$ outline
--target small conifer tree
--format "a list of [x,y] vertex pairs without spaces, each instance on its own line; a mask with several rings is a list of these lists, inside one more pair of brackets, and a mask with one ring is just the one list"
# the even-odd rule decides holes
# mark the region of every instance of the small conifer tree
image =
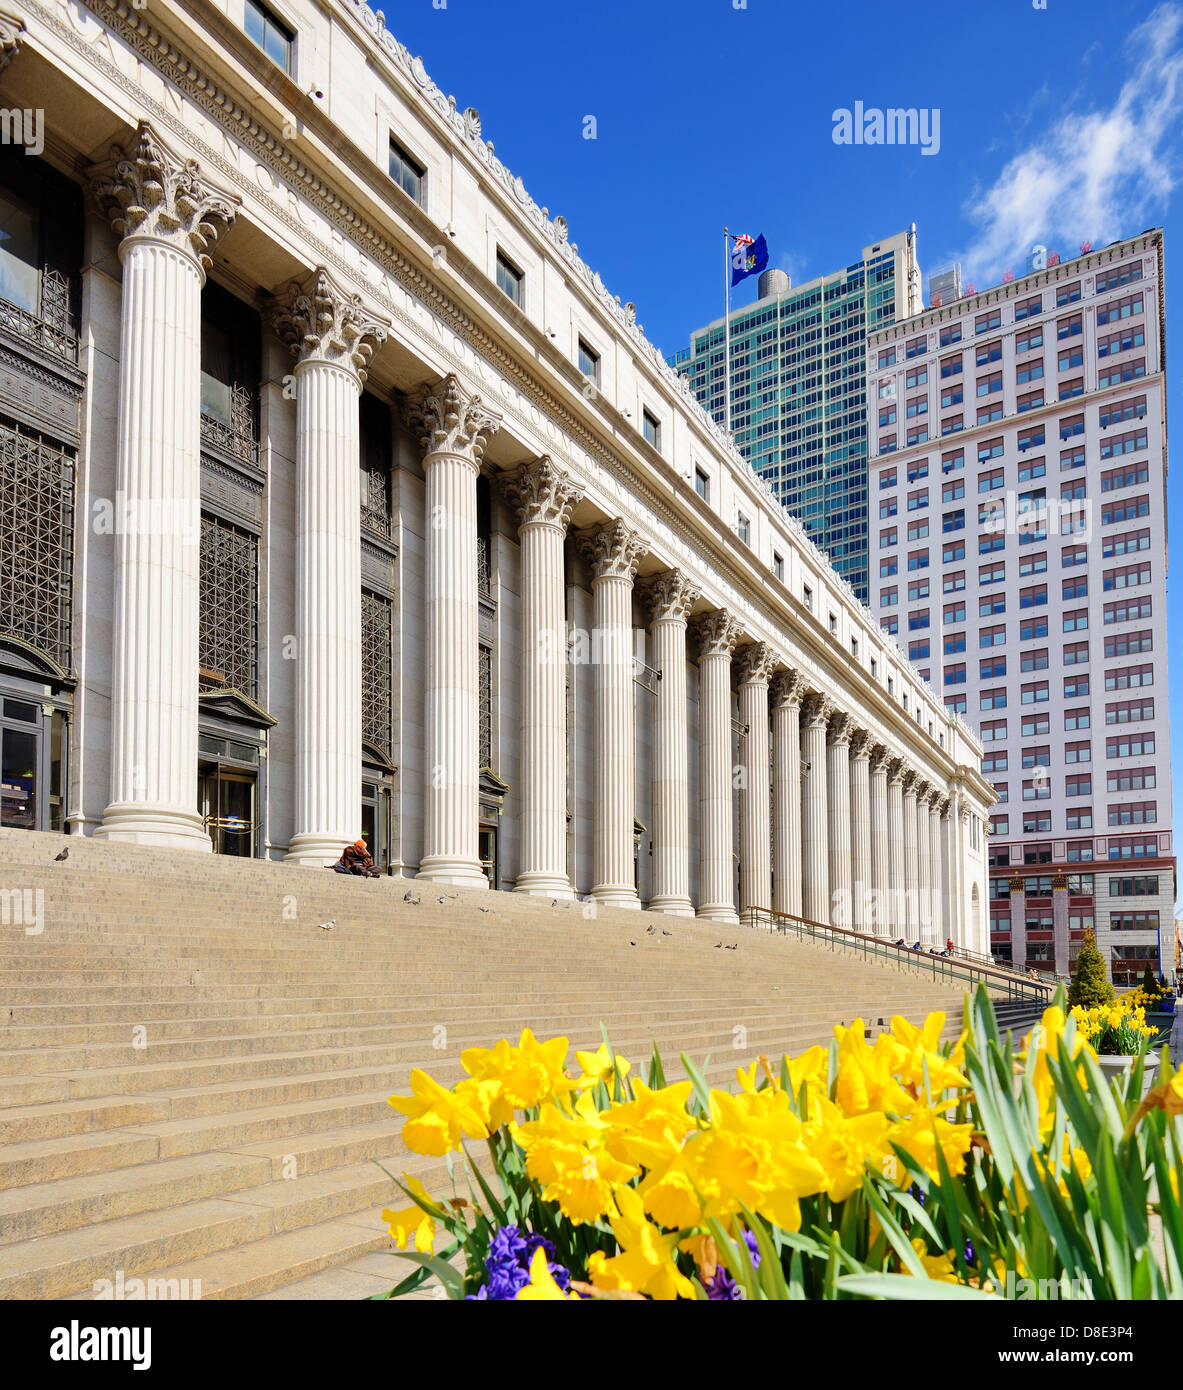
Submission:
[[1114,987],[1106,977],[1104,960],[1097,947],[1095,933],[1088,929],[1084,934],[1074,974],[1068,992],[1069,1005],[1090,1008],[1102,1004],[1112,1004],[1115,1000]]

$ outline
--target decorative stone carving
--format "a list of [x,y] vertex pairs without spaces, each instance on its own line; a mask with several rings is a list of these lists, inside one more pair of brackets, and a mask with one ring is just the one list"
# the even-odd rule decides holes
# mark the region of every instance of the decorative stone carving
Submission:
[[864,759],[870,760],[872,748],[872,736],[868,731],[857,729],[852,732],[850,743],[850,754],[851,760]]
[[1021,875],[1014,875],[1009,880],[1009,890],[1012,895],[1017,892],[1025,892],[1025,878]]
[[810,690],[802,703],[801,723],[802,729],[826,728],[834,711],[834,705],[827,695]]
[[731,656],[741,633],[740,625],[728,611],[720,609],[700,616],[694,623],[693,634],[698,650],[700,660],[713,656]]
[[909,774],[904,761],[900,758],[893,756],[889,758],[887,769],[890,786],[903,786]]
[[737,663],[739,685],[767,683],[777,664],[777,656],[765,643],[755,643],[744,648],[740,651]]
[[19,50],[24,30],[23,20],[18,16],[6,10],[0,10],[0,75]]
[[700,596],[700,590],[680,569],[671,569],[646,579],[641,586],[643,595],[649,606],[652,621],[688,621],[690,612]]
[[837,711],[832,714],[828,724],[828,743],[832,746],[849,744],[854,732],[851,716],[845,712]]
[[364,383],[374,350],[384,342],[390,322],[369,312],[359,295],[342,291],[322,266],[306,284],[295,281],[278,298],[269,311],[271,325],[299,363],[316,361],[354,370],[360,383]]
[[773,677],[770,686],[770,706],[773,710],[783,708],[799,708],[804,697],[804,684],[800,672],[790,669],[777,672]]
[[532,524],[549,524],[565,530],[573,510],[583,496],[582,490],[545,455],[510,474],[502,475],[499,481],[504,495],[517,514],[520,527]]
[[902,777],[902,781],[903,791],[905,796],[910,795],[916,796],[921,782],[919,775],[915,772],[910,770],[904,770]]
[[592,569],[594,582],[608,577],[632,581],[638,564],[648,550],[648,542],[629,528],[622,519],[617,518],[603,525],[581,533],[578,538],[579,548]]
[[210,269],[213,246],[233,222],[241,204],[237,196],[223,192],[208,181],[195,160],[181,158],[163,143],[145,120],[140,122],[134,147],[113,146],[109,160],[91,170],[91,194],[120,237],[146,237],[172,242],[193,257],[204,271]]
[[884,745],[875,743],[870,750],[870,770],[873,776],[889,772],[893,759],[892,754]]
[[425,456],[437,453],[445,453],[468,458],[478,469],[489,440],[501,425],[502,416],[485,405],[480,395],[468,391],[454,374],[450,374],[433,386],[424,387],[406,406],[405,419],[408,426],[418,437]]

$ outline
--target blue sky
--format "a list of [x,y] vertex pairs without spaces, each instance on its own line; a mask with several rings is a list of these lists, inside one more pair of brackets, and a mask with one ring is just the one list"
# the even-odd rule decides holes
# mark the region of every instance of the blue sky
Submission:
[[[689,332],[722,313],[722,227],[767,236],[772,260],[800,282],[856,259],[862,247],[915,223],[923,269],[960,259],[966,279],[984,289],[1011,267],[1019,275],[1035,242],[1071,255],[1085,239],[1098,244],[1160,224],[1166,228],[1168,368],[1183,341],[1183,297],[1172,296],[1174,254],[1183,255],[1171,232],[1183,162],[1183,3],[1107,0],[974,0],[917,0],[903,8],[852,0],[840,6],[752,0],[599,0],[590,6],[547,0],[387,0],[386,23],[460,106],[478,107],[484,134],[538,202],[565,216],[582,256],[623,300],[635,302],[647,335],[665,354],[687,344]],[[832,113],[858,101],[866,107],[940,108],[940,152],[928,156],[916,147],[835,146]],[[1169,658],[1173,669],[1172,714],[1183,712],[1183,618],[1171,603]],[[1170,487],[1170,534],[1183,545],[1183,488]],[[1174,739],[1176,804],[1183,807],[1183,736]],[[754,279],[737,293],[736,304],[754,297]],[[584,139],[585,117],[595,116],[595,140]],[[1181,403],[1169,383],[1168,412]]]

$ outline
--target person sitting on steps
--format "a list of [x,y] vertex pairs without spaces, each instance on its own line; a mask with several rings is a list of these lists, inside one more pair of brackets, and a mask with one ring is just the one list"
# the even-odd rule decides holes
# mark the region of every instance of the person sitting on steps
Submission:
[[381,875],[366,847],[364,840],[360,839],[345,847],[339,860],[331,868],[338,873],[369,877],[380,877]]

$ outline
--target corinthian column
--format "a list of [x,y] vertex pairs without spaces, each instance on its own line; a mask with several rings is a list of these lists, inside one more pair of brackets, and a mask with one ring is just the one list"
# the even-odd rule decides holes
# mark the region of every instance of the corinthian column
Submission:
[[701,617],[694,626],[699,648],[700,786],[700,854],[701,864],[699,917],[729,923],[738,922],[734,904],[731,691],[731,658],[740,629],[728,611],[719,610]]
[[361,825],[361,635],[353,602],[361,587],[359,398],[374,347],[384,341],[388,324],[365,311],[359,296],[343,292],[321,267],[307,285],[293,284],[271,309],[271,324],[293,353],[297,409],[297,494],[296,539],[297,578],[296,761],[294,831],[286,857],[298,863],[321,865],[334,863],[344,846],[359,837]]
[[654,889],[648,909],[674,915],[694,916],[689,890],[688,737],[686,679],[686,637],[689,612],[699,597],[699,591],[680,570],[669,570],[647,581],[644,592],[650,607],[654,665],[659,673],[653,719],[653,855]]
[[929,784],[921,782],[917,788],[916,827],[918,869],[917,884],[918,895],[917,899],[922,942],[926,945],[935,944],[931,905],[931,841],[929,827],[929,807],[934,791]]
[[891,759],[883,745],[874,745],[869,760],[870,830],[873,897],[872,930],[876,936],[888,936],[891,928],[890,904],[892,884],[889,845],[888,770]]
[[19,51],[24,33],[24,23],[20,16],[6,10],[0,10],[0,75]]
[[502,417],[490,410],[452,374],[423,391],[407,405],[407,424],[420,437],[426,478],[425,574],[425,784],[424,851],[417,875],[430,881],[482,888],[489,886],[478,853],[479,795],[479,701],[476,483],[487,442],[499,427]]
[[113,149],[110,161],[92,171],[92,194],[117,231],[123,272],[116,463],[116,494],[125,501],[125,523],[116,528],[113,615],[111,800],[96,833],[104,838],[210,851],[197,806],[200,502],[200,297],[214,244],[235,219],[239,201],[210,185],[195,161],[181,159],[162,143],[147,123],[141,123],[133,147]]
[[740,836],[740,911],[771,907],[771,870],[769,680],[775,665],[775,656],[765,644],[757,643],[742,649],[739,659],[739,718],[745,729],[744,781],[741,793]]
[[930,856],[929,860],[930,874],[930,896],[933,925],[932,929],[935,943],[943,949],[946,941],[953,933],[946,931],[943,884],[943,866],[944,853],[942,839],[942,819],[948,804],[947,798],[934,793],[929,811]]
[[919,779],[915,773],[909,772],[904,775],[903,786],[903,842],[904,888],[902,912],[903,933],[911,945],[917,940],[923,941],[919,903],[919,868],[917,830],[917,799]]
[[852,880],[849,748],[853,731],[850,716],[844,713],[836,713],[831,718],[828,731],[828,767],[830,892],[832,906],[830,919],[834,926],[850,927]]
[[581,546],[592,570],[593,624],[600,649],[592,651],[595,664],[594,709],[594,788],[593,899],[607,906],[639,908],[634,869],[635,770],[635,713],[632,608],[633,576],[648,544],[618,518],[581,536]]
[[831,920],[828,793],[827,788],[826,745],[827,728],[833,707],[828,697],[811,691],[801,707],[802,755],[803,916],[813,922],[829,924]]
[[564,600],[564,538],[570,515],[583,493],[545,456],[502,481],[506,497],[518,513],[521,562],[521,633],[522,681],[520,765],[521,791],[521,858],[514,891],[563,897],[573,896],[566,869],[566,646]]
[[870,797],[870,767],[871,735],[859,729],[852,738],[850,748],[850,808],[852,875],[852,908],[851,925],[857,932],[871,931],[871,912],[873,880],[871,850]]
[[796,671],[783,671],[774,676],[770,689],[772,720],[774,796],[773,857],[773,907],[776,912],[799,916],[802,912],[801,781],[800,766],[800,708],[803,691],[801,678]]
[[906,897],[907,874],[904,833],[903,785],[907,775],[902,759],[890,758],[888,764],[888,830],[889,890],[885,900],[889,935],[894,939],[907,936],[909,922]]

